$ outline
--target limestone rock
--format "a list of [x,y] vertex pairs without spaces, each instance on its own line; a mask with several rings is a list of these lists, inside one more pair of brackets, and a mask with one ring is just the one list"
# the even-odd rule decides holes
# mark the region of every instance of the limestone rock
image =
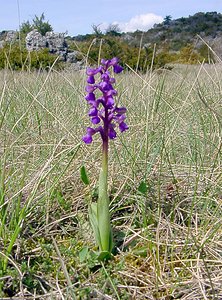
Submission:
[[46,48],[47,46],[46,38],[39,33],[35,28],[34,30],[33,30],[27,34],[26,39],[25,37],[26,43],[26,47],[28,51],[37,51],[41,49]]
[[65,52],[63,51],[67,51],[67,44],[65,40],[64,35],[63,33],[55,33],[51,31],[52,32],[47,32],[45,36],[47,45],[47,47],[51,53],[59,53],[60,51]]
[[35,29],[28,33],[26,37],[26,47],[28,51],[36,51],[40,50],[44,48],[48,48],[50,53],[59,55],[62,58],[60,59],[66,61],[66,57],[68,52],[68,46],[65,40],[64,34],[62,33],[47,32],[45,36],[43,36]]
[[[26,37],[26,47],[28,51],[36,51],[40,50],[44,48],[48,48],[50,53],[58,55],[62,61],[74,64],[78,62],[79,51],[68,52],[68,46],[63,33],[47,32],[45,36],[43,36],[35,29],[28,33]],[[77,68],[80,68],[79,64]]]
[[5,44],[6,43],[11,43],[15,42],[18,38],[18,32],[13,30],[8,30],[10,31],[3,30],[5,31],[0,32],[0,48],[2,48]]
[[77,63],[78,61],[79,51],[75,51],[67,53],[66,60],[68,63]]
[[50,53],[65,55],[63,54],[67,52],[67,44],[64,37],[64,34],[61,33],[47,32],[45,36],[43,36],[35,29],[33,30],[27,34],[26,39],[26,47],[28,51],[40,50],[44,48],[48,48]]
[[16,41],[16,40],[18,37],[18,32],[13,30],[9,30],[11,31],[7,31],[5,39],[5,42],[9,42],[10,43]]

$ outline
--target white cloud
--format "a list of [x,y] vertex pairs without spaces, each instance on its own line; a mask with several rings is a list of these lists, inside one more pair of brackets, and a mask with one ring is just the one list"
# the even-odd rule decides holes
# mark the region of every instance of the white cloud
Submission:
[[138,15],[132,18],[127,22],[123,23],[124,22],[114,22],[114,24],[118,24],[122,32],[133,32],[137,30],[146,31],[152,27],[155,23],[159,23],[163,22],[163,17],[152,13],[146,13],[148,14],[144,14]]

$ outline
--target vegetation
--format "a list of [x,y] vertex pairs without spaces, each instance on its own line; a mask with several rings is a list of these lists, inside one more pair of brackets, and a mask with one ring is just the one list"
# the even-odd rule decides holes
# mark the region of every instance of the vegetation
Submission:
[[[153,67],[163,67],[168,63],[174,62],[188,64],[197,64],[204,61],[208,63],[214,61],[214,57],[207,46],[199,39],[197,38],[197,34],[207,41],[216,37],[219,37],[222,29],[222,14],[215,12],[210,12],[206,13],[198,13],[187,18],[180,18],[175,20],[169,15],[165,17],[163,23],[157,24],[151,29],[146,32],[136,31],[133,33],[121,33],[117,25],[110,25],[103,34],[98,26],[93,25],[93,34],[80,35],[69,40],[70,47],[77,49],[76,46],[80,48],[83,53],[88,53],[91,60],[95,62],[98,60],[98,54],[101,47],[103,56],[108,57],[116,55],[133,68],[145,71],[149,66],[149,62],[154,58]],[[87,52],[90,46],[90,53]],[[140,57],[139,63],[138,56]]]
[[[133,33],[121,33],[117,24],[110,24],[104,34],[100,29],[99,25],[92,25],[93,34],[80,35],[76,37],[67,37],[67,41],[69,46],[69,51],[78,51],[79,55],[78,59],[82,61],[87,57],[88,61],[93,64],[97,64],[100,57],[108,58],[118,56],[123,64],[127,65],[129,69],[133,69],[145,73],[152,64],[152,68],[160,68],[177,63],[188,64],[198,64],[203,62],[210,63],[215,61],[215,57],[206,44],[201,39],[197,39],[197,33],[204,38],[206,42],[216,37],[220,39],[220,33],[222,29],[222,14],[214,12],[207,13],[198,13],[187,18],[180,18],[174,21],[170,15],[165,17],[163,23],[157,24],[151,29],[146,32],[137,31]],[[27,21],[22,24],[20,30],[21,30],[20,41],[14,44],[10,43],[0,50],[0,68],[4,68],[7,63],[8,49],[10,48],[11,69],[23,69],[27,56],[27,52],[25,49],[25,37],[28,32],[35,28],[43,35],[48,31],[52,31],[52,27],[42,13],[41,17],[35,16],[31,23]],[[47,50],[41,52],[32,54],[30,68],[46,67],[51,65],[55,57],[51,57]],[[2,37],[6,35],[5,31],[1,33]],[[44,62],[40,63],[40,56]]]
[[44,36],[47,32],[52,31],[54,30],[48,21],[45,21],[45,16],[43,12],[39,18],[36,14],[35,17],[32,21],[32,23],[31,24],[29,20],[22,23],[20,29],[20,31],[21,33],[26,35],[29,32],[34,29],[37,29],[39,33],[40,33]]
[[20,46],[17,42],[11,46],[6,44],[3,48],[0,48],[0,69],[23,70],[30,70],[37,69],[35,70],[45,69],[49,69],[56,61],[55,68],[60,69],[64,68],[64,64],[58,60],[56,55],[52,55],[47,48],[37,51],[28,52],[24,46]]
[[164,19],[163,24],[166,25],[170,25],[170,23],[172,19],[173,18],[169,15],[167,15]]
[[[110,209],[115,247],[115,251],[109,261],[101,262],[93,251],[97,250],[88,217],[88,207],[98,199],[98,181],[101,153],[99,137],[89,148],[81,140],[88,123],[85,95],[85,72],[65,69],[58,71],[55,58],[46,50],[28,53],[20,41],[5,45],[0,51],[0,88],[0,299],[142,299],[164,300],[171,299],[222,299],[221,274],[222,230],[221,139],[222,127],[221,90],[222,62],[214,64],[212,50],[204,44],[197,49],[191,41],[181,44],[176,52],[168,43],[144,43],[140,32],[132,34],[133,40],[122,34],[101,33],[95,25],[94,33],[83,38],[69,39],[70,50],[79,50],[79,60],[96,65],[101,57],[107,58],[118,56],[125,68],[124,74],[118,74],[118,100],[121,106],[127,106],[127,122],[130,131],[112,142],[109,157],[109,181]],[[168,31],[174,20],[168,20],[165,26]],[[173,69],[159,67],[168,66],[169,61],[175,65]],[[136,35],[141,38],[138,45]],[[42,72],[30,72],[37,69]]]
[[[170,63],[198,64],[204,61],[209,62],[215,61],[212,52],[210,55],[207,47],[202,47],[198,53],[191,44],[181,48],[180,52],[171,52],[168,47],[159,49],[154,46],[145,46],[142,48],[130,45],[119,37],[107,35],[101,38],[90,38],[87,41],[81,42],[70,43],[69,51],[79,51],[78,60],[83,62],[86,56],[88,61],[90,64],[97,64],[101,56],[107,58],[112,57],[119,57],[121,61],[127,68],[136,70],[137,71],[145,72],[152,66],[152,68],[160,68],[165,67]],[[0,48],[0,69],[9,68],[15,70],[48,69],[56,60],[56,68],[61,69],[65,67],[65,63],[57,59],[56,55],[51,54],[47,48],[37,51],[28,52],[23,44],[16,42],[12,44],[7,44],[2,48]]]
[[[197,34],[205,38],[210,38],[212,39],[220,35],[222,28],[222,14],[215,12],[210,12],[204,13],[200,12],[186,18],[183,17],[172,21],[171,16],[166,16],[163,23],[158,24],[154,25],[154,27],[143,34],[143,42],[146,43],[167,44],[171,50],[175,50],[177,51],[182,47],[189,43],[196,44],[197,40]],[[131,42],[139,45],[140,41],[140,37],[136,33],[134,34],[126,33],[133,37],[132,38]],[[198,45],[196,45],[197,49],[198,51]]]
[[[221,63],[216,65],[176,66],[173,70],[149,71],[143,74],[125,71],[118,79],[119,102],[127,108],[127,120],[130,135],[125,134],[111,144],[109,167],[110,208],[116,252],[112,259],[104,263],[98,261],[91,250],[95,244],[88,218],[88,208],[90,203],[97,200],[101,149],[97,140],[89,148],[80,141],[89,123],[86,115],[88,108],[84,101],[85,72],[19,72],[1,71],[0,90],[0,238],[0,298],[49,299],[96,299],[100,298],[127,299],[222,299],[221,276],[222,227],[221,220],[222,207],[221,196],[221,95],[220,80],[222,73]],[[84,165],[88,177],[87,186],[80,178],[80,171]]]

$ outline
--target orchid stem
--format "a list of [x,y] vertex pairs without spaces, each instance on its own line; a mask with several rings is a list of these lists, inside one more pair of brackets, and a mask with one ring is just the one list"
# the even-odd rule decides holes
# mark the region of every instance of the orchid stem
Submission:
[[99,194],[97,208],[98,223],[99,235],[100,233],[101,249],[99,250],[104,251],[111,252],[112,248],[112,236],[110,220],[109,206],[108,187],[108,180],[107,182],[108,176],[108,138],[107,141],[103,141],[102,163],[102,165],[99,178]]

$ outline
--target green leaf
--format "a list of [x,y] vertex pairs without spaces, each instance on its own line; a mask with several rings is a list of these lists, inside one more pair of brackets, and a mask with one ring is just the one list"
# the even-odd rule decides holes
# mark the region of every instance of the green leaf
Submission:
[[79,258],[81,263],[86,260],[87,254],[88,256],[88,251],[89,251],[88,247],[84,247],[80,250],[79,254]]
[[90,223],[92,227],[96,241],[100,249],[101,249],[101,239],[99,231],[98,222],[97,207],[97,203],[92,203],[90,207],[89,208],[89,217]]
[[101,251],[98,257],[98,260],[101,261],[108,260],[112,258],[112,254],[108,251]]
[[138,191],[145,195],[147,192],[148,188],[146,182],[142,181],[141,182],[138,188]]
[[82,166],[80,170],[80,175],[81,179],[84,184],[89,185],[90,182],[88,177],[87,174],[85,166]]

